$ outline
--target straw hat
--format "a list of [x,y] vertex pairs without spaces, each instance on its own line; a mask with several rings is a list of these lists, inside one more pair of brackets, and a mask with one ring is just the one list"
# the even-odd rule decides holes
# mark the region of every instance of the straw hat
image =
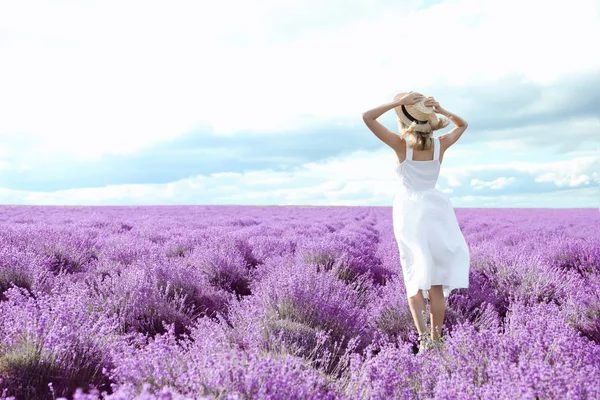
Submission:
[[[433,107],[428,107],[424,104],[426,98],[413,105],[402,105],[394,108],[399,120],[407,127],[412,126],[413,131],[428,132],[446,127],[449,122],[447,119],[439,120]],[[409,93],[407,92],[400,92],[393,99],[397,100]],[[401,130],[400,123],[399,124],[399,130]]]

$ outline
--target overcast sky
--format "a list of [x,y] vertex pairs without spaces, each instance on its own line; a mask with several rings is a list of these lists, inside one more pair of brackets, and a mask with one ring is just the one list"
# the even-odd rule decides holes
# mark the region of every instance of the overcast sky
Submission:
[[[449,195],[454,207],[600,207],[600,53],[595,49],[600,39],[600,3],[596,0],[547,1],[481,0],[412,1],[304,0],[164,1],[1,1],[0,5],[0,204],[256,204],[391,205],[398,181],[394,171],[395,153],[366,129],[360,113],[391,100],[397,92],[412,90],[435,96],[442,106],[469,121],[469,129],[444,156],[438,187]],[[398,132],[393,110],[379,120],[394,132]]]

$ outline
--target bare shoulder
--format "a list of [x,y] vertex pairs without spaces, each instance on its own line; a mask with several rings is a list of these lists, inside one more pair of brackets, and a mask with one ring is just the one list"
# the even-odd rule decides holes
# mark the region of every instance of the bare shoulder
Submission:
[[440,145],[440,154],[443,154],[445,151],[449,146],[446,134],[443,134],[439,136],[438,137]]
[[393,147],[392,147],[396,154],[397,158],[399,162],[403,162],[406,156],[406,146],[407,148],[406,140],[398,135],[399,141],[397,141]]
[[400,135],[399,134],[395,134],[397,137],[396,145],[394,149],[395,150],[404,152],[406,148],[407,144],[406,140]]
[[399,134],[393,133],[394,137],[391,143],[390,147],[396,152],[400,152],[404,153],[406,148],[406,140],[401,136]]

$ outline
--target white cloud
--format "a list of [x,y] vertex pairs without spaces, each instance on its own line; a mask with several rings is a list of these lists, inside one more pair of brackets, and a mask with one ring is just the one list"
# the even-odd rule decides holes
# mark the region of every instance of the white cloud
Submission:
[[600,209],[600,188],[595,187],[565,190],[549,193],[500,195],[486,196],[476,196],[470,195],[451,198],[452,204],[456,207],[498,207],[519,208],[523,207],[528,208],[595,208]]
[[579,186],[583,184],[587,184],[591,182],[591,180],[589,176],[585,174],[580,175],[570,174],[566,174],[561,176],[554,172],[543,174],[535,179],[536,182],[551,182],[555,183],[559,187],[565,187],[563,186],[575,187]]
[[[288,131],[291,127],[299,131],[327,120],[347,124],[367,108],[392,99],[396,91],[426,87],[492,84],[509,75],[540,84],[540,100],[523,109],[523,113],[545,110],[565,101],[552,85],[562,77],[600,70],[600,53],[591,51],[589,46],[600,38],[600,3],[594,0],[580,0],[568,2],[447,0],[422,10],[421,1],[378,3],[359,1],[278,1],[274,0],[215,2],[185,0],[174,3],[140,1],[74,1],[6,2],[0,4],[0,51],[4,55],[0,64],[0,172],[30,171],[58,160],[96,160],[106,153],[129,154],[202,127],[222,135]],[[178,203],[248,202],[326,204],[389,204],[394,193],[393,158],[384,156],[389,152],[357,152],[340,159],[325,159],[284,171],[263,170],[202,175],[165,184],[141,185],[110,185],[102,188],[76,189],[45,193],[0,189],[0,200],[35,204]],[[474,205],[485,196],[459,196],[469,190],[501,192],[518,184],[523,173],[535,183],[575,188],[598,181],[600,155],[595,151],[567,153],[569,160],[521,161],[474,163],[469,159],[477,154],[453,146],[448,157],[464,160],[461,166],[444,161],[441,190]],[[544,132],[575,135],[573,150],[581,137],[595,139],[600,119],[588,119],[483,132],[494,154],[529,154],[528,144],[551,141]],[[511,99],[515,88],[497,84],[497,99]],[[462,100],[466,114],[476,98],[453,99],[456,105]]]
[[[529,124],[524,126],[509,126],[504,127],[500,124],[495,128],[478,132],[478,141],[493,150],[512,155],[518,154],[522,155],[530,153],[538,147],[545,148],[558,146],[561,153],[571,153],[580,146],[592,144],[596,149],[588,149],[597,155],[600,150],[598,138],[600,134],[600,117],[581,117],[573,120],[568,114],[561,121]],[[464,134],[471,136],[472,132],[468,131]]]
[[488,188],[496,190],[501,189],[510,184],[516,181],[516,177],[500,177],[489,182],[482,181],[478,179],[471,179],[470,185],[476,190],[484,188]]
[[[200,124],[211,124],[218,133],[227,134],[242,130],[275,131],[292,126],[301,127],[312,122],[308,116],[351,119],[366,109],[410,85],[429,85],[439,81],[460,84],[494,80],[506,74],[519,73],[528,79],[549,83],[561,75],[597,69],[600,65],[600,53],[589,51],[589,43],[600,36],[599,4],[592,0],[557,3],[530,1],[481,2],[474,0],[449,0],[418,11],[416,1],[375,5],[366,2],[278,1],[238,2],[183,2],[171,3],[147,1],[57,2],[13,2],[0,4],[0,27],[6,33],[0,47],[4,58],[0,71],[0,106],[4,111],[0,126],[0,134],[26,136],[49,152],[74,152],[83,157],[94,157],[101,153],[127,153],[163,139],[181,135]],[[442,69],[437,62],[407,62],[417,34],[427,56],[444,61]]]
[[391,203],[395,191],[394,158],[389,149],[384,151],[368,152],[358,151],[341,158],[333,158],[319,162],[310,162],[286,171],[264,170],[260,171],[216,173],[208,176],[201,175],[164,184],[130,185],[113,185],[99,188],[74,189],[51,192],[29,192],[4,189],[0,190],[0,202],[14,204],[18,203],[35,204],[315,204],[362,205]]
[[559,187],[567,185],[572,187],[591,182],[589,177],[600,171],[600,155],[588,156],[576,157],[566,160],[542,162],[516,162],[494,163],[460,166],[442,167],[440,174],[450,185],[454,187],[468,180],[473,187],[477,189],[488,187],[494,189],[500,189],[516,181],[515,177],[500,177],[490,181],[483,181],[477,178],[470,178],[484,174],[501,174],[512,171],[529,175],[537,182],[550,182]]
[[[100,188],[72,189],[53,192],[25,192],[4,189],[0,191],[0,203],[51,204],[280,204],[345,205],[391,205],[397,189],[398,179],[394,171],[395,160],[392,150],[383,149],[373,152],[358,151],[343,157],[308,163],[284,171],[262,170],[236,173],[232,172],[201,175],[164,184],[130,185],[113,185]],[[590,191],[599,189],[584,185],[594,180],[600,185],[597,169],[600,156],[586,156],[558,162],[537,164],[524,162],[484,165],[469,165],[458,167],[442,166],[442,173],[466,185],[458,187],[447,187],[442,179],[436,187],[449,195],[456,206],[511,206],[513,200],[531,206],[547,204],[568,204],[573,207],[589,207],[593,199]],[[555,185],[557,191],[543,194],[536,193],[536,184],[550,183]],[[527,193],[507,194],[506,190],[519,183],[528,186]],[[580,191],[563,190],[565,185]],[[494,196],[489,196],[485,189],[494,191]],[[491,174],[494,178],[482,179]],[[566,192],[571,194],[567,201]],[[473,187],[471,191],[463,186]]]

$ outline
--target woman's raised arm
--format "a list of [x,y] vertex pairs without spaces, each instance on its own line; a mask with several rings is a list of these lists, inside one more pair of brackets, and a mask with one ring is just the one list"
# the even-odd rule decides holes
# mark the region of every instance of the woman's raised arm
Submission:
[[468,124],[465,120],[455,114],[451,113],[439,105],[439,104],[433,97],[429,97],[425,102],[426,106],[434,107],[436,113],[443,115],[451,121],[455,126],[450,132],[443,134],[439,136],[440,142],[443,146],[443,150],[447,149],[459,139],[467,128]]
[[377,118],[384,114],[384,113],[401,105],[413,105],[422,100],[423,96],[417,93],[409,92],[408,94],[395,101],[383,104],[367,111],[362,114],[363,121],[372,132],[382,141],[395,150],[398,150],[400,145],[403,140],[400,136],[392,132],[383,125],[377,121]]

